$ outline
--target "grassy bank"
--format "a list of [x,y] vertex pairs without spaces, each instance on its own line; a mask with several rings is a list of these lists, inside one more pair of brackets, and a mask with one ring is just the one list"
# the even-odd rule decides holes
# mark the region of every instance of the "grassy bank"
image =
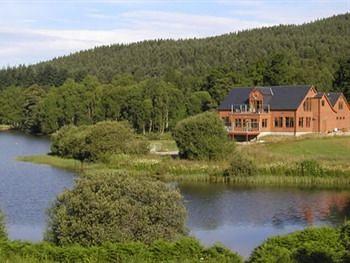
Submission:
[[[252,159],[257,166],[258,172],[252,176],[236,176],[224,177],[223,172],[229,165],[229,160],[215,161],[192,161],[182,160],[168,156],[160,156],[152,154],[143,156],[139,155],[113,155],[102,163],[86,163],[83,167],[83,173],[87,175],[90,171],[101,170],[125,171],[133,175],[142,175],[154,177],[166,181],[199,182],[210,182],[246,185],[308,186],[329,187],[350,187],[350,137],[313,137],[311,138],[296,138],[270,139],[265,143],[260,143],[236,146],[239,151]],[[70,159],[65,159],[55,156],[43,155],[41,156],[31,156],[19,157],[17,160],[49,165],[79,172],[81,171],[80,162]],[[325,171],[322,175],[300,175],[293,171],[296,162],[310,159],[317,160]],[[158,140],[158,144],[166,141],[169,145],[169,140]]]
[[0,124],[0,131],[4,131],[12,129],[11,128],[11,126],[10,125],[6,125]]
[[319,176],[315,177],[309,176],[291,175],[277,174],[271,175],[268,172],[251,176],[224,177],[222,173],[224,169],[228,164],[221,162],[212,162],[208,163],[202,162],[193,162],[178,160],[173,160],[169,158],[158,156],[152,157],[146,157],[114,156],[114,160],[108,163],[84,164],[84,169],[81,171],[79,162],[71,159],[65,159],[58,157],[42,155],[44,156],[30,156],[17,158],[17,160],[49,165],[60,168],[67,169],[80,173],[87,177],[91,172],[104,170],[117,171],[125,171],[132,175],[137,176],[143,175],[153,177],[164,181],[197,182],[226,183],[232,184],[256,186],[260,185],[279,186],[339,187],[350,187],[350,175],[343,174],[336,174],[333,176]]
[[64,169],[78,172],[83,169],[83,170],[98,169],[102,168],[102,164],[88,163],[84,163],[82,167],[80,162],[76,160],[72,159],[61,158],[56,156],[44,155],[37,155],[33,156],[20,156],[16,158],[19,161],[35,163],[35,164],[48,165],[62,169]]

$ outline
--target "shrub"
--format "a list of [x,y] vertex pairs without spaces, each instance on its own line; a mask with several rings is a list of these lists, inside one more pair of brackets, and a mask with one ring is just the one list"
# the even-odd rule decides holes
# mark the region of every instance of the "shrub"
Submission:
[[224,158],[230,149],[233,149],[233,144],[229,143],[226,131],[225,131],[223,122],[216,113],[206,112],[185,119],[179,122],[176,126],[173,132],[173,136],[179,149],[179,153],[182,158],[191,159],[198,159],[207,160]]
[[87,160],[92,161],[103,158],[107,155],[123,153],[128,154],[144,154],[149,151],[147,142],[143,139],[137,137],[127,123],[123,122],[118,122],[107,121],[103,122],[100,122],[94,125],[86,126],[67,126],[62,128],[52,136],[52,143],[51,150],[52,154],[64,157],[69,157],[77,159],[81,161]]
[[315,160],[302,160],[304,161],[297,162],[296,165],[296,170],[298,175],[305,176],[322,176],[324,175],[324,171],[320,164]]
[[7,234],[5,226],[5,220],[4,216],[0,211],[0,240],[7,239]]
[[52,154],[64,157],[69,157],[73,158],[73,148],[75,147],[76,143],[76,135],[81,131],[85,130],[87,126],[80,126],[79,128],[73,125],[68,125],[63,127],[52,135],[51,138],[51,152]]
[[317,262],[341,262],[346,252],[345,248],[342,244],[340,238],[340,231],[336,228],[322,227],[320,228],[309,228],[302,231],[298,231],[284,236],[279,236],[270,238],[254,250],[248,262],[252,263],[259,262],[306,262],[310,263]]
[[235,152],[232,156],[231,160],[230,161],[230,166],[224,172],[224,176],[228,176],[232,177],[237,176],[251,176],[256,174],[258,170],[257,167],[253,161],[245,156],[237,152]]
[[141,241],[146,243],[150,243],[157,239],[174,240],[180,235],[186,234],[185,223],[186,210],[183,205],[180,193],[176,190],[171,189],[164,183],[139,177],[137,178],[121,174],[101,173],[78,180],[74,189],[66,191],[58,197],[50,213],[50,222],[46,239],[60,245],[76,243],[87,246],[101,244],[107,242]]
[[350,221],[348,221],[341,227],[340,234],[340,238],[342,242],[342,243],[347,250],[350,251]]
[[96,263],[113,262],[179,262],[223,262],[241,263],[242,259],[236,254],[225,248],[215,246],[210,248],[204,248],[196,239],[187,237],[179,239],[175,242],[161,241],[157,241],[147,245],[139,242],[117,243],[109,243],[101,246],[85,247],[74,245],[66,246],[62,247],[43,242],[34,244],[17,241],[0,241],[0,262],[83,262],[92,262]]

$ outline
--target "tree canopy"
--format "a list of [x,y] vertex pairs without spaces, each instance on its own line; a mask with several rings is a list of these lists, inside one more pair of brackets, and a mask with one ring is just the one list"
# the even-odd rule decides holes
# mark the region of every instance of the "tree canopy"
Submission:
[[230,144],[222,121],[216,113],[212,112],[206,112],[185,119],[179,122],[176,126],[173,132],[173,136],[179,149],[179,154],[182,158],[191,159],[202,159],[207,160],[224,158],[228,151],[234,149]]
[[283,25],[245,31],[201,39],[145,41],[126,45],[122,44],[98,47],[33,65],[0,69],[0,123],[10,125],[32,133],[51,133],[66,125],[84,125],[106,120],[128,120],[137,132],[160,132],[171,131],[179,120],[216,107],[231,88],[239,86],[297,84],[313,84],[321,91],[342,91],[350,100],[349,81],[350,37],[350,13],[299,25]]
[[185,223],[186,210],[182,202],[181,194],[164,183],[140,177],[136,178],[130,175],[104,173],[91,175],[87,178],[83,178],[78,180],[74,189],[66,191],[58,197],[50,212],[50,219],[47,239],[59,245],[79,244],[85,246],[100,245],[107,242],[116,242],[139,241],[149,244],[158,239],[173,240],[186,234]]
[[78,127],[73,125],[65,126],[52,135],[51,153],[60,156],[73,158],[82,161],[94,161],[103,158],[107,155],[123,153],[126,154],[144,154],[149,152],[148,143],[143,139],[135,135],[133,131],[126,122],[106,121],[91,125],[83,125]]

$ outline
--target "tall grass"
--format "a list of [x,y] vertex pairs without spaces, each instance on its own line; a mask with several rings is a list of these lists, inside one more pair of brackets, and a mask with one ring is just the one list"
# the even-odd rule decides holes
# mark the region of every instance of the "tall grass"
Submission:
[[[108,163],[86,164],[82,174],[86,176],[98,170],[123,171],[135,176],[146,176],[155,177],[161,180],[167,181],[190,182],[201,182],[222,183],[257,186],[259,185],[280,186],[294,186],[343,187],[350,187],[350,172],[347,170],[326,170],[325,174],[321,176],[301,175],[295,172],[293,173],[292,165],[280,163],[266,164],[263,166],[259,166],[258,171],[255,175],[249,176],[242,176],[227,177],[223,176],[223,171],[230,165],[226,162],[198,162],[175,159],[169,157],[151,156],[142,156],[134,157],[127,155],[113,155]],[[18,160],[50,165],[79,172],[79,163],[71,159],[63,159],[56,156],[38,156],[20,157]]]

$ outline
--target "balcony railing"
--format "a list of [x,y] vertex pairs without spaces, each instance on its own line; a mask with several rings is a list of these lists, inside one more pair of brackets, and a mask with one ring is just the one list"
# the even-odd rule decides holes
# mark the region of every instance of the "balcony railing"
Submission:
[[257,114],[266,113],[270,112],[270,105],[268,104],[264,104],[260,107],[257,108],[251,105],[247,104],[232,104],[231,107],[231,114],[240,113],[252,113]]
[[235,125],[230,126],[226,126],[226,130],[229,132],[238,132],[242,133],[249,132],[260,132],[260,128],[258,123],[248,123],[246,124],[241,126],[235,127]]

